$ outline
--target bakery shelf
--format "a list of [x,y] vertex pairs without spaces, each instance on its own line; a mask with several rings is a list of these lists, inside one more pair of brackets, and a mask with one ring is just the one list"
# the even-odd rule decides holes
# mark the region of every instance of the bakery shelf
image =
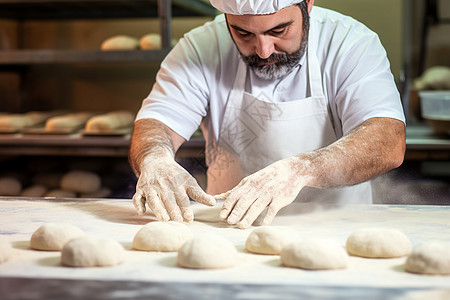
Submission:
[[[158,0],[0,0],[0,18],[21,20],[76,19],[94,19],[117,18],[141,18],[158,17]],[[197,0],[172,0],[172,16],[176,17],[183,16],[214,16],[217,12],[207,1]]]
[[162,50],[129,50],[113,51],[91,50],[26,50],[0,51],[0,69],[3,67],[17,65],[42,64],[54,64],[77,63],[94,63],[117,62],[138,62],[161,61],[167,54],[169,50],[167,48]]

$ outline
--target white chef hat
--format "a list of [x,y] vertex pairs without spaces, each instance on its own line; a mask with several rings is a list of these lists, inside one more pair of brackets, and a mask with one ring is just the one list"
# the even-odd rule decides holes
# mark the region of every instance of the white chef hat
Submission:
[[303,0],[210,0],[211,5],[223,13],[238,15],[250,14],[254,15],[265,14],[271,14],[276,12],[282,9],[290,6],[305,1]]

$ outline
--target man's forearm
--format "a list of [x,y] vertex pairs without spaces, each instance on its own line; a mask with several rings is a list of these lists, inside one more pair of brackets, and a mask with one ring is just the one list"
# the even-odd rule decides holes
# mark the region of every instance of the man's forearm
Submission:
[[154,119],[144,119],[136,121],[135,123],[131,139],[129,155],[129,161],[136,175],[140,176],[140,167],[145,158],[151,154],[154,155],[170,155],[174,157],[176,151],[184,141],[184,139],[162,123]]
[[366,181],[401,165],[403,161],[405,150],[405,130],[404,123],[398,120],[387,118],[373,118],[364,122],[344,137],[332,144],[319,150],[293,157],[293,163],[298,165],[299,175],[306,175],[310,179],[308,185],[313,187],[326,188],[354,185]]

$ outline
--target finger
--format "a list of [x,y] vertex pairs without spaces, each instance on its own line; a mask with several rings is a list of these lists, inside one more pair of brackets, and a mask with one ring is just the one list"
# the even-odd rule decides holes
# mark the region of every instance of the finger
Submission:
[[228,218],[227,221],[228,224],[233,225],[237,224],[244,216],[257,199],[254,194],[250,193],[246,194],[248,195],[245,195],[238,200],[230,213]]
[[205,193],[195,180],[195,179],[191,178],[186,185],[185,189],[188,196],[193,200],[200,203],[210,206],[214,206],[216,203],[216,201],[214,197]]
[[226,199],[230,194],[232,190],[229,190],[229,191],[216,195],[213,196],[215,200],[220,201],[226,200]]
[[166,210],[162,204],[160,199],[157,194],[155,190],[150,190],[147,194],[146,199],[147,197],[147,204],[154,214],[157,219],[163,221],[168,221],[171,219],[170,218]]
[[182,218],[180,209],[176,203],[175,196],[173,192],[160,192],[160,196],[163,204],[171,220],[179,222],[182,222],[183,218]]
[[219,216],[222,221],[227,220],[230,215],[231,212],[234,208],[238,201],[242,197],[243,193],[243,189],[240,189],[236,187],[231,192],[227,198],[223,203],[221,211]]
[[193,221],[194,217],[193,213],[190,207],[190,202],[189,198],[186,193],[182,188],[181,189],[180,187],[175,195],[175,199],[178,205],[181,212],[182,217],[185,222],[189,222]]
[[257,218],[271,202],[270,198],[266,197],[266,198],[259,199],[254,202],[250,207],[242,220],[239,222],[238,226],[241,230],[247,228],[253,224],[253,223]]
[[262,222],[262,225],[270,225],[278,212],[281,208],[273,204],[269,204],[266,214]]
[[146,210],[145,203],[145,198],[144,198],[140,189],[137,189],[135,194],[134,194],[132,199],[134,207],[138,212],[139,216],[140,215],[144,214]]

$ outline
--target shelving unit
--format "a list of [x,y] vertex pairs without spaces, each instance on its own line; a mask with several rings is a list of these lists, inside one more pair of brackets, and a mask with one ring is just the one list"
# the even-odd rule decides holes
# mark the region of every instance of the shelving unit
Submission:
[[[170,50],[171,46],[172,17],[195,16],[216,16],[216,11],[208,2],[200,0],[0,0],[0,19],[6,19],[16,21],[18,25],[19,49],[0,50],[0,72],[14,72],[20,74],[26,74],[28,66],[39,65],[88,64],[119,63],[161,62]],[[55,20],[102,19],[123,19],[126,18],[158,18],[160,23],[160,31],[163,47],[159,50],[127,50],[121,51],[41,49],[33,50],[23,48],[23,26],[26,21]],[[119,156],[126,157],[129,145],[129,136],[93,137],[87,137],[77,134],[62,136],[37,136],[18,134],[1,134],[0,139],[0,155],[70,155],[93,156]],[[183,147],[180,155],[200,154],[196,149],[203,146],[202,140],[189,143]]]

